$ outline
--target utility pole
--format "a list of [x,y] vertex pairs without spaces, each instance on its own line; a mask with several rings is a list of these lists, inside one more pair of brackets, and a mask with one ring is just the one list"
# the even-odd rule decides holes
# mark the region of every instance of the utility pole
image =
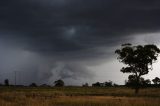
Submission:
[[15,87],[16,85],[16,70],[15,72]]

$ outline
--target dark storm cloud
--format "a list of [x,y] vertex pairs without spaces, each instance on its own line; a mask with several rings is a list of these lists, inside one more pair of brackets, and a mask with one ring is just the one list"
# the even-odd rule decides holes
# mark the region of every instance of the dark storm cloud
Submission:
[[[160,0],[96,0],[0,0],[0,38],[4,45],[13,48],[33,52],[42,56],[46,56],[46,60],[50,59],[54,59],[51,63],[55,63],[60,60],[62,63],[78,61],[82,60],[96,60],[101,59],[105,57],[110,57],[114,50],[111,48],[113,47],[129,41],[133,39],[135,35],[131,35],[137,33],[142,33],[159,31],[160,25]],[[72,78],[78,75],[75,71],[67,69],[71,67],[75,69],[75,66],[82,70],[85,65],[79,62],[80,66],[77,65],[64,65],[67,66],[65,73],[60,71],[59,76],[68,77],[73,73]],[[46,76],[49,77],[51,71],[47,71]],[[54,66],[46,70],[50,70],[59,66]],[[87,70],[85,67],[83,70]],[[36,77],[39,79],[39,76]],[[81,72],[84,73],[85,71]],[[45,63],[48,64],[48,62]]]
[[[125,36],[132,33],[143,32],[148,31],[159,30],[160,24],[160,8],[159,6],[160,2],[157,0],[121,0],[104,0],[100,1],[94,0],[90,1],[90,0],[56,0],[29,0],[25,1],[19,0],[6,0],[0,2],[0,12],[1,10],[0,19],[0,30],[3,35],[1,35],[2,38],[11,39],[15,42],[25,46],[24,48],[32,51],[52,53],[56,51],[62,52],[71,51],[75,51],[87,49],[91,47],[95,47],[103,45],[110,45],[111,41],[115,43],[124,39]],[[71,30],[72,27],[75,32],[67,32],[67,30]]]

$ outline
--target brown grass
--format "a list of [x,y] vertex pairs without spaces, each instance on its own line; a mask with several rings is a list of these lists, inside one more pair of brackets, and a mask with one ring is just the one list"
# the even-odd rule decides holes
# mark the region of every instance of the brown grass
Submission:
[[[160,90],[159,88],[155,88],[145,89],[141,90],[139,95],[134,95],[133,91],[131,89],[125,88],[84,88],[69,87],[65,88],[26,88],[18,88],[14,89],[10,88],[4,89],[1,88],[0,97],[0,106],[159,106],[160,104]],[[93,94],[95,95],[91,95],[92,91],[94,91]],[[96,96],[95,94],[99,95],[100,96]],[[104,93],[106,95],[103,95],[103,91]],[[88,90],[83,90],[86,89]]]

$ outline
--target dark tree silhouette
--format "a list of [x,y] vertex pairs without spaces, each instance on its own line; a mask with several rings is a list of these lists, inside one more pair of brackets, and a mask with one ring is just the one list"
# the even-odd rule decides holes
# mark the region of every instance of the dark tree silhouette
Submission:
[[61,80],[58,80],[54,82],[55,84],[55,86],[59,87],[63,87],[64,85],[64,81],[60,79]]
[[89,85],[90,84],[86,83],[81,86],[83,87],[89,87]]
[[146,81],[143,77],[141,80],[142,87],[146,87],[151,86],[151,82],[150,79],[146,79]]
[[37,87],[37,84],[36,83],[32,83],[28,86],[33,87]]
[[51,87],[51,86],[46,84],[42,84],[42,85],[39,86],[41,87]]
[[9,81],[10,80],[6,79],[4,81],[5,86],[9,86]]
[[160,84],[160,78],[156,77],[154,77],[156,78],[152,80],[155,85],[156,85]]
[[128,78],[128,82],[127,80],[125,85],[129,87],[133,87],[136,86],[136,80],[135,75],[129,75]]
[[94,87],[101,87],[102,85],[102,83],[98,82],[94,83],[91,85]]
[[158,54],[160,53],[160,49],[155,45],[143,45],[145,46],[140,45],[136,46],[132,46],[132,44],[123,44],[121,47],[121,49],[118,49],[114,52],[119,55],[117,59],[121,62],[127,65],[127,66],[122,68],[121,71],[121,72],[126,73],[132,73],[131,78],[134,79],[135,83],[134,87],[135,89],[135,90],[136,95],[139,91],[140,86],[140,82],[141,76],[146,75],[144,74],[148,74],[149,70],[152,70],[152,63],[157,60]]
[[[127,80],[125,85],[129,87],[133,87],[134,88],[137,84],[136,80],[136,76],[133,75],[129,75],[128,80],[128,82]],[[142,87],[146,87],[150,85],[151,83],[152,82],[148,79],[145,80],[145,79],[141,77],[139,80],[139,86]]]
[[113,82],[111,81],[106,82],[108,81],[104,82],[105,87],[112,87],[113,86]]

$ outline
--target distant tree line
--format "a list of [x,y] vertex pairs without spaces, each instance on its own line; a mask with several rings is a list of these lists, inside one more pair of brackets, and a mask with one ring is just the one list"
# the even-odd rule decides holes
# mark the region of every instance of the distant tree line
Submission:
[[102,83],[101,82],[97,82],[92,84],[92,87],[112,87],[119,86],[111,81],[107,81]]
[[[55,87],[61,87],[65,86],[65,84],[63,80],[59,79],[60,80],[57,80],[53,83]],[[20,86],[18,87],[23,86],[25,85],[14,85],[9,83],[9,79],[5,79],[4,82],[4,84],[0,84],[0,86]],[[33,82],[34,83],[32,83],[27,86],[32,87],[51,87],[51,85],[43,84],[38,86],[37,84]]]
[[[119,85],[115,83],[114,83],[111,81],[110,80],[105,82],[97,82],[92,84],[91,86],[94,87],[117,87],[122,86],[131,87],[135,88],[133,87],[136,86],[136,78],[135,80],[134,76],[130,75],[128,78],[128,80],[125,80],[125,85]],[[141,88],[148,87],[160,87],[160,78],[158,77],[153,78],[155,79],[149,80],[151,79],[147,79],[145,80],[144,78],[140,78],[140,86]],[[64,87],[65,85],[64,81],[62,79],[58,79],[60,80],[56,80],[54,83],[54,86],[57,87]],[[35,83],[30,83],[32,84],[28,85],[28,87],[52,87],[51,85],[43,84],[42,85],[38,85]],[[9,84],[9,80],[7,79],[5,79],[4,82],[4,84],[0,84],[2,86],[16,86],[14,85]],[[87,83],[83,84],[82,83],[82,87],[89,87],[89,84]],[[21,87],[25,85],[16,85],[17,87]],[[151,83],[152,82],[154,83]]]
[[[140,78],[140,83],[139,81],[140,86],[139,84],[140,88],[149,87],[160,87],[160,78],[156,77],[154,79],[150,80],[151,79],[147,79],[145,80],[144,78]],[[129,79],[125,81],[125,86],[129,87],[133,87],[136,86],[136,82],[135,78],[131,75],[127,78]],[[151,83],[152,81],[153,83],[154,84]]]

